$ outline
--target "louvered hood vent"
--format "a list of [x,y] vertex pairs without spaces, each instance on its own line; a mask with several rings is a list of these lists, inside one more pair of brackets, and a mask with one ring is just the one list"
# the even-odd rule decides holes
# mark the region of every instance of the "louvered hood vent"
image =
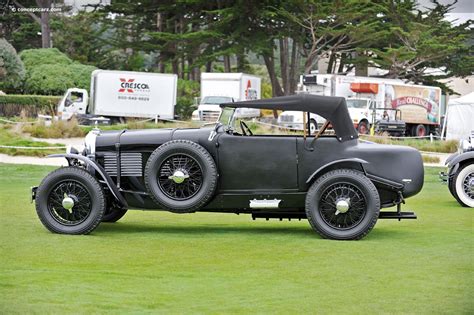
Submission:
[[[125,152],[121,154],[121,176],[125,176],[142,177],[142,153],[129,153]],[[117,176],[117,157],[116,153],[104,153],[104,167],[106,172],[111,176]]]

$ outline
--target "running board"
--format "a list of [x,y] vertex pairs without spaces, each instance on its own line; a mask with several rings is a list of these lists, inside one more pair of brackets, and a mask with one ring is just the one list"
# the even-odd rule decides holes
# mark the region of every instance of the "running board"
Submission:
[[267,220],[272,219],[278,219],[281,221],[284,219],[289,219],[287,220],[291,221],[291,219],[296,219],[300,220],[303,219],[307,219],[306,214],[303,212],[253,212],[252,215],[252,219],[254,220],[258,218],[262,218]]
[[399,221],[402,219],[417,219],[417,217],[415,213],[413,212],[393,212],[381,211],[379,214],[379,219],[398,219]]

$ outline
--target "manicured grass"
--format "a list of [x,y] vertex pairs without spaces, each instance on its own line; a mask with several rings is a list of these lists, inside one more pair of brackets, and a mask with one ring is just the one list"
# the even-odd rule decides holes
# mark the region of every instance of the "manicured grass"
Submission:
[[313,233],[306,221],[252,221],[249,216],[242,215],[201,213],[186,215],[155,212],[130,211],[119,223],[103,224],[89,236],[69,236],[52,234],[41,225],[29,200],[29,187],[37,184],[51,168],[0,164],[0,309],[0,313],[171,313],[178,314],[201,313],[274,313],[373,314],[388,313],[433,314],[441,313],[466,314],[474,312],[473,251],[473,209],[460,207],[450,195],[447,188],[437,180],[438,168],[427,169],[425,187],[419,195],[408,200],[404,208],[415,210],[420,219],[409,221],[379,221],[374,230],[365,239],[355,242],[325,241]]

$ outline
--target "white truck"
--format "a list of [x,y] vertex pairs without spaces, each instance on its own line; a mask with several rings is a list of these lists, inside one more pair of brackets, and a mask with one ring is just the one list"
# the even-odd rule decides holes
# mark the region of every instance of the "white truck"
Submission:
[[94,117],[101,116],[117,121],[121,121],[125,118],[132,117],[141,118],[174,119],[174,108],[176,103],[177,83],[177,76],[173,74],[164,74],[122,71],[96,70],[91,73],[90,97],[86,89],[71,88],[67,90],[58,107],[58,117],[63,120],[69,120],[75,115],[83,121]]
[[[355,126],[361,134],[367,134],[373,124],[377,124],[383,120],[387,130],[399,135],[425,136],[438,131],[440,120],[441,89],[436,87],[406,84],[401,80],[370,77],[347,76],[330,74],[313,74],[302,76],[300,80],[300,92],[320,95],[345,97],[350,114]],[[292,124],[295,126],[302,125],[302,114],[289,115],[284,111],[278,121],[284,125]],[[322,118],[312,115],[310,123],[316,125]],[[403,121],[403,127],[398,123]]]
[[[192,120],[201,121],[213,122],[217,120],[221,112],[220,104],[228,102],[260,99],[261,93],[261,80],[259,77],[243,73],[201,73],[201,93],[200,102],[197,109],[192,114]],[[260,110],[256,109],[239,108],[235,115],[238,117],[260,117]]]

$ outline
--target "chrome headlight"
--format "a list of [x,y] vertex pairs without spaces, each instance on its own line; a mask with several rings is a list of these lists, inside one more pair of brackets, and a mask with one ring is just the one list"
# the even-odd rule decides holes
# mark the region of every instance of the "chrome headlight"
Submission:
[[87,155],[92,154],[92,155],[95,154],[96,143],[96,139],[100,132],[98,129],[94,129],[88,133],[85,138],[85,142],[84,144],[86,152]]

